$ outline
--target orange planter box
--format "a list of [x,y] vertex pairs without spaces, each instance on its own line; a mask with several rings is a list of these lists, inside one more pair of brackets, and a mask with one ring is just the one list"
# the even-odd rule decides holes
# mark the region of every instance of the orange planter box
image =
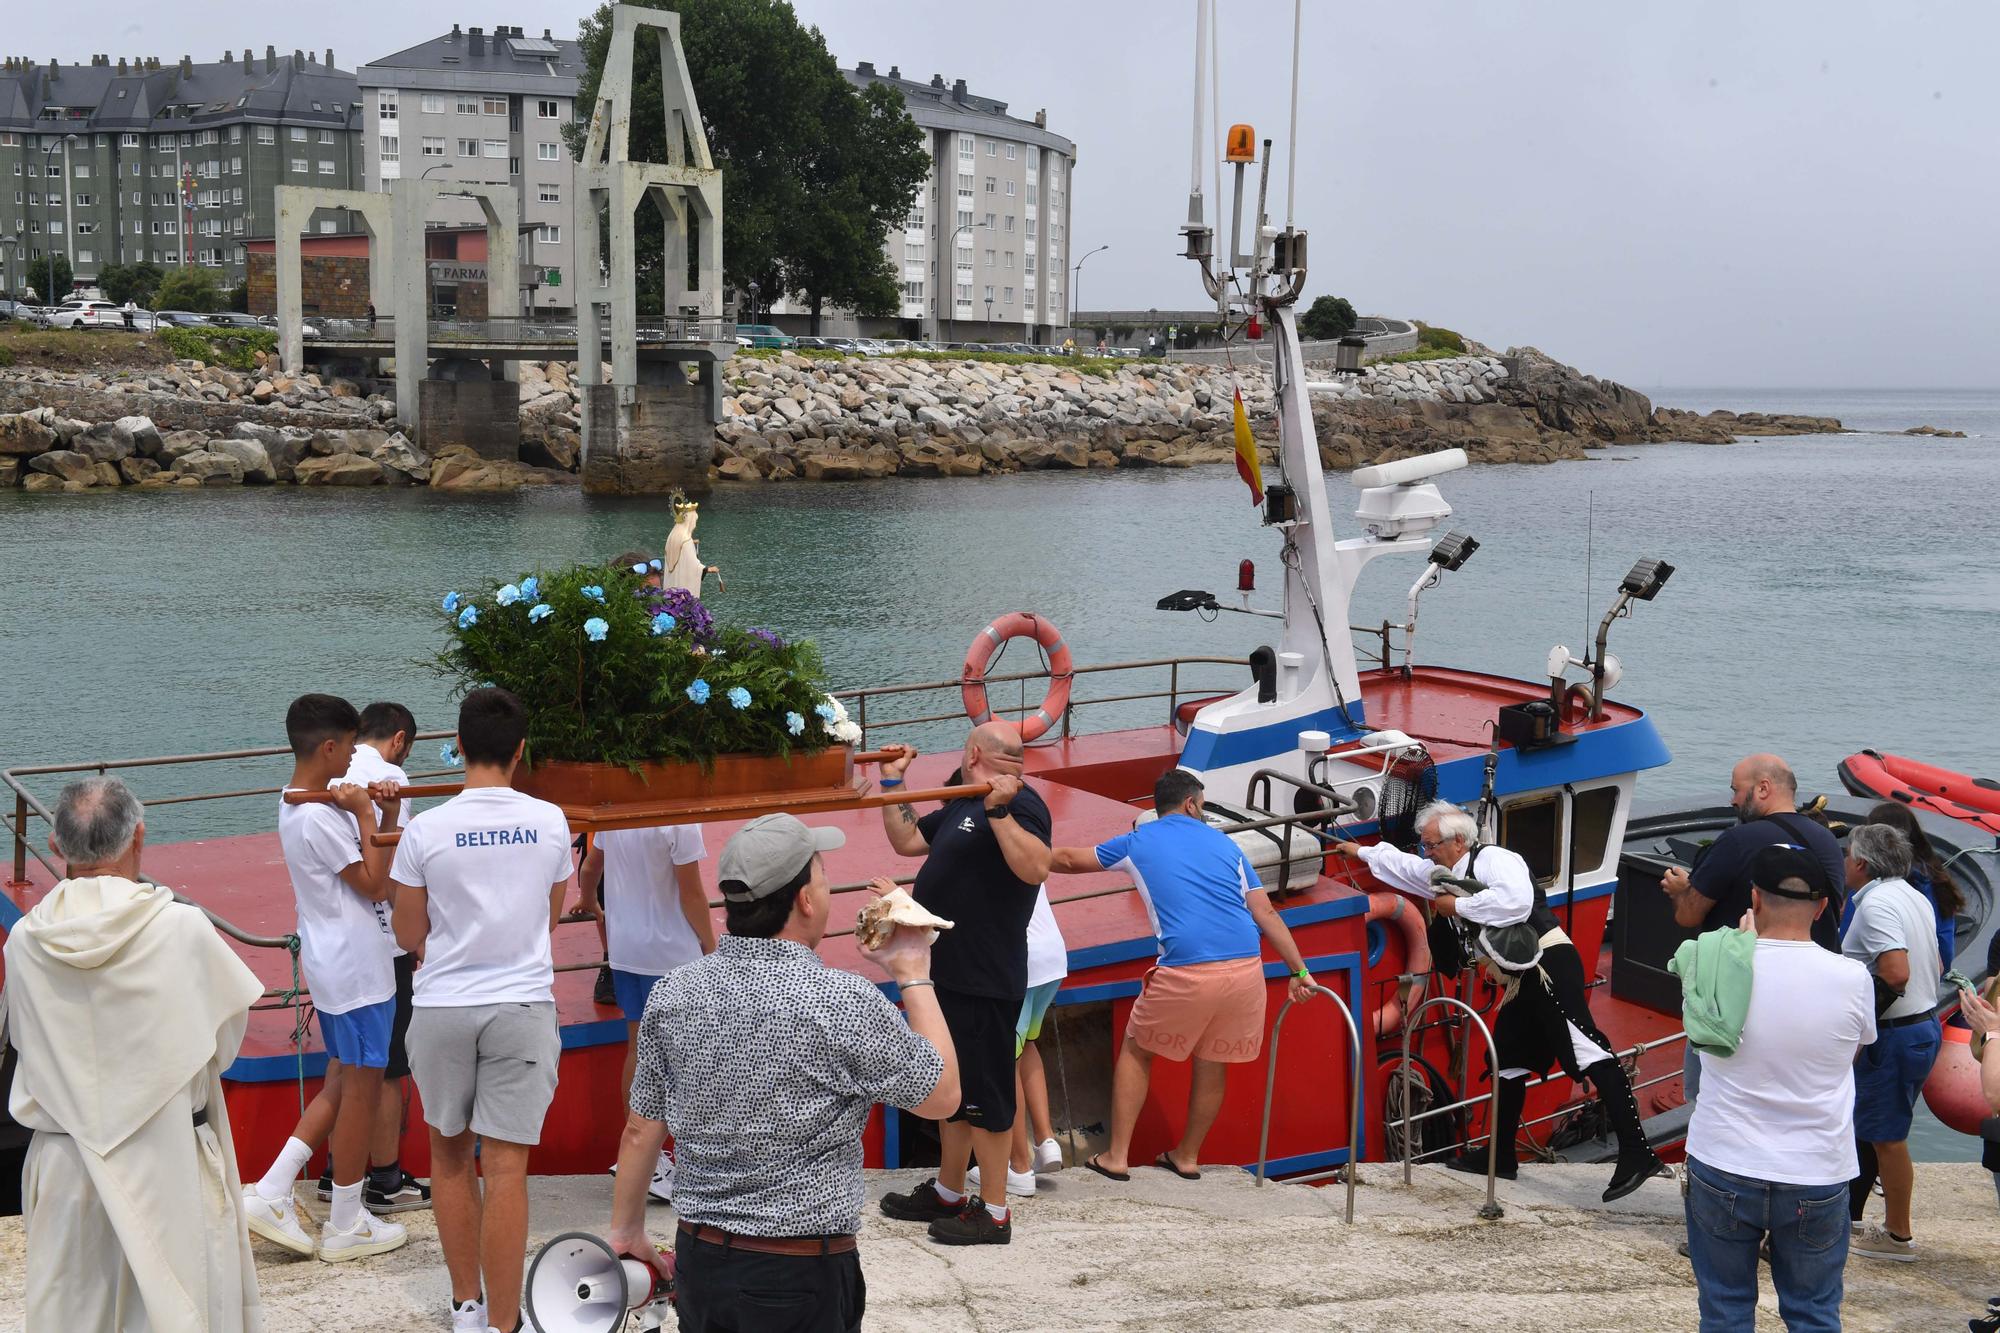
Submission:
[[569,761],[549,761],[531,766],[524,763],[516,770],[513,786],[526,793],[565,807],[645,805],[723,797],[778,795],[790,792],[817,794],[852,787],[853,750],[846,746],[833,746],[815,754],[797,753],[787,756],[728,754],[716,756],[711,765],[679,761],[642,763],[635,771],[623,765]]

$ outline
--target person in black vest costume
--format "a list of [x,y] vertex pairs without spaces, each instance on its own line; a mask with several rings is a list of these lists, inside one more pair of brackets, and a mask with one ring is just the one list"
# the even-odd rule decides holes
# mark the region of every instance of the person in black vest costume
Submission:
[[[1437,913],[1479,929],[1474,951],[1507,984],[1493,1032],[1499,1060],[1495,1165],[1498,1176],[1513,1180],[1518,1172],[1516,1141],[1528,1080],[1559,1064],[1572,1080],[1591,1082],[1620,1147],[1616,1168],[1603,1197],[1608,1202],[1627,1195],[1664,1168],[1647,1141],[1628,1076],[1590,1015],[1582,961],[1522,857],[1504,847],[1479,844],[1475,819],[1449,802],[1435,802],[1418,813],[1420,856],[1383,844],[1338,843],[1335,851],[1362,860],[1381,883],[1429,900]],[[1470,1148],[1445,1163],[1453,1169],[1484,1175],[1488,1156]]]

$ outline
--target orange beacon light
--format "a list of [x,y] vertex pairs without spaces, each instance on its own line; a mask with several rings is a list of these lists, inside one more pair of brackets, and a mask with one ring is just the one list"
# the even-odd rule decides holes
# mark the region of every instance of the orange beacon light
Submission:
[[1256,160],[1255,135],[1252,125],[1238,123],[1231,126],[1228,133],[1225,158],[1227,162],[1235,164],[1251,164]]

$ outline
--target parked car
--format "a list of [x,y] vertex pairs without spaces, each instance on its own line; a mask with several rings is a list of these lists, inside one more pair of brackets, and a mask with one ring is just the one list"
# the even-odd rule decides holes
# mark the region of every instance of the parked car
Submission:
[[252,329],[264,327],[258,319],[247,314],[232,312],[218,312],[207,315],[205,321],[214,326]]
[[870,338],[861,338],[854,340],[856,349],[863,356],[875,356],[886,355],[890,350],[885,343],[878,339]]
[[165,310],[153,312],[155,328],[182,327],[205,327],[210,325],[209,316],[187,311]]
[[879,341],[885,350],[885,354],[891,354],[912,349],[914,345],[910,340],[900,339],[884,339]]
[[842,337],[821,339],[826,348],[850,355],[858,354],[858,350],[855,340]]
[[65,329],[123,328],[124,321],[119,307],[107,301],[70,301],[58,306],[47,317],[47,327]]
[[790,349],[796,347],[796,339],[773,326],[765,324],[737,324],[736,335],[739,346],[762,348]]
[[795,347],[799,350],[826,350],[830,348],[830,340],[824,338],[811,336],[799,336],[794,339]]

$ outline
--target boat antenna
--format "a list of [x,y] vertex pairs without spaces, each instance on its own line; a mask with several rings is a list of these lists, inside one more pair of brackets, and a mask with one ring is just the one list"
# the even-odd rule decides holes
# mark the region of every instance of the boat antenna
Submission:
[[1294,29],[1294,47],[1292,56],[1287,170],[1286,231],[1291,232],[1294,224],[1294,202],[1296,171],[1296,156],[1298,140],[1298,107],[1302,13],[1302,0],[1295,0]]
[[1190,224],[1199,224],[1204,221],[1203,199],[1205,172],[1203,149],[1205,103],[1204,94],[1207,49],[1205,40],[1210,0],[1197,0],[1190,192],[1188,206],[1188,220]]
[[1586,577],[1584,591],[1585,627],[1583,642],[1586,646],[1590,643],[1592,634],[1591,607],[1592,565],[1594,554],[1594,489],[1587,493]]

